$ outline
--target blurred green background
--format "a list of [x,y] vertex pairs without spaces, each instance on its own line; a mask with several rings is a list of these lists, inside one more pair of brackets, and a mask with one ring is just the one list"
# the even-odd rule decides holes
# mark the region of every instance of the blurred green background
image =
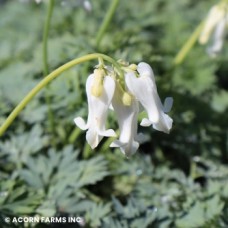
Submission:
[[[161,100],[170,95],[174,98],[174,105],[170,115],[174,120],[173,129],[169,135],[156,131],[151,128],[138,128],[147,136],[147,140],[141,145],[136,155],[128,159],[117,149],[109,149],[110,139],[103,139],[98,148],[92,151],[85,141],[85,132],[77,129],[73,121],[76,116],[87,117],[87,104],[85,92],[85,82],[88,75],[93,71],[96,61],[84,63],[66,72],[53,82],[33,99],[1,138],[0,143],[0,227],[62,227],[67,224],[4,223],[4,217],[33,216],[83,217],[85,227],[141,227],[194,227],[212,228],[217,227],[228,227],[228,78],[228,46],[226,41],[220,54],[215,59],[207,56],[206,47],[196,43],[182,64],[175,66],[173,62],[176,55],[197,26],[206,16],[209,8],[218,1],[206,0],[192,1],[194,0],[171,1],[159,0],[121,1],[111,22],[99,46],[95,45],[96,35],[111,1],[92,1],[92,12],[87,12],[81,7],[74,7],[70,0],[64,8],[60,1],[56,1],[54,9],[48,41],[49,67],[53,70],[70,60],[94,52],[101,52],[117,59],[123,59],[132,63],[147,62],[152,66]],[[0,125],[11,111],[34,86],[43,78],[42,51],[42,35],[47,9],[46,3],[37,4],[32,2],[9,1],[0,1]],[[108,125],[114,129],[118,128],[114,115],[110,115]],[[81,227],[74,223],[67,227]],[[48,110],[52,113],[51,122],[49,117]],[[50,104],[45,103],[48,95]]]

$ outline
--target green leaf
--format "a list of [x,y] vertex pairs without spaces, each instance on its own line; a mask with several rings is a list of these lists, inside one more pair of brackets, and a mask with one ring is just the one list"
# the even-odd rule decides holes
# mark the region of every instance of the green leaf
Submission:
[[205,215],[207,219],[208,220],[212,220],[216,218],[216,217],[220,215],[224,207],[224,205],[225,203],[221,201],[219,196],[217,195],[216,195],[211,199],[206,201],[206,215]]
[[176,226],[181,228],[188,227],[190,228],[199,227],[203,226],[206,222],[207,221],[204,216],[204,207],[203,203],[199,202],[196,202],[196,203],[191,209],[188,213],[187,215],[186,215],[182,218],[177,220],[176,222]]
[[96,227],[101,226],[102,219],[111,211],[111,205],[110,203],[106,204],[101,204],[101,203],[99,204],[93,204],[92,207],[88,208],[86,213],[85,218],[93,227]]

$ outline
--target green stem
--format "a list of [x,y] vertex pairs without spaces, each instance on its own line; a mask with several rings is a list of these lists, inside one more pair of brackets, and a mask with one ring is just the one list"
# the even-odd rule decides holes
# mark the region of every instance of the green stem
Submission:
[[79,128],[75,128],[72,133],[71,133],[69,137],[68,141],[71,145],[74,141],[75,143],[75,141],[80,134],[81,133],[81,129]]
[[205,21],[202,21],[197,27],[185,44],[183,46],[174,59],[174,64],[177,65],[181,64],[189,52],[190,51],[197,40],[201,31],[202,31],[202,27],[204,26]]
[[48,11],[44,26],[43,35],[43,71],[44,75],[47,75],[49,73],[48,60],[48,37],[50,28],[50,24],[53,11],[55,0],[49,0],[48,9]]
[[104,19],[103,20],[102,25],[101,25],[96,37],[96,43],[97,47],[98,47],[101,41],[104,34],[107,29],[112,18],[115,12],[119,2],[119,0],[112,0],[112,2],[106,14]]
[[[49,72],[48,55],[48,39],[50,28],[51,20],[53,13],[54,6],[55,0],[49,0],[48,5],[47,14],[46,19],[44,24],[43,35],[43,73],[45,77]],[[51,100],[49,95],[48,94],[48,87],[47,87],[45,95],[45,100],[48,107],[48,118],[50,126],[49,130],[54,137],[55,128],[54,117],[54,115],[51,108]],[[55,138],[53,137],[51,141],[51,142],[54,147],[55,143]]]
[[60,75],[60,74],[76,65],[80,64],[80,63],[88,61],[94,59],[102,58],[107,61],[111,63],[121,72],[121,70],[118,64],[115,60],[108,56],[103,54],[97,53],[92,53],[94,54],[89,54],[79,58],[73,60],[61,66],[52,72],[48,75],[34,87],[14,109],[5,121],[0,128],[0,136],[3,135],[3,134],[12,123],[14,120],[28,103],[29,103],[36,94],[50,82]]

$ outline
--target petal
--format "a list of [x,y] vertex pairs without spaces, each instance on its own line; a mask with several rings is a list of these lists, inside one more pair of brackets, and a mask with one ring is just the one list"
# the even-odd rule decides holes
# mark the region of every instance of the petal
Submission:
[[81,129],[83,130],[87,130],[89,127],[91,123],[91,114],[92,116],[91,110],[92,112],[91,108],[91,104],[90,93],[91,88],[94,78],[94,74],[92,74],[87,78],[86,85],[86,89],[88,104],[88,114],[87,123],[85,123],[84,119],[83,119],[80,117],[76,117],[74,120],[75,124]]
[[142,126],[147,127],[151,125],[152,124],[154,123],[152,122],[148,119],[147,118],[143,118],[140,124]]
[[109,130],[102,131],[98,131],[98,133],[100,136],[111,137],[116,137],[116,134],[114,130],[112,129],[107,129]]
[[120,133],[119,140],[115,140],[110,146],[111,147],[120,147],[121,151],[128,157],[135,153],[139,147],[139,143],[135,141],[135,139],[137,135],[137,123],[138,107],[138,103],[136,100],[132,100],[131,106],[127,106],[122,103],[121,96],[120,97],[121,92],[119,86],[117,84],[116,88],[112,103],[114,109],[117,115],[118,124],[120,129]]
[[173,99],[169,97],[165,101],[165,106],[164,108],[158,95],[156,86],[153,80],[154,79],[152,70],[149,65],[144,63],[140,63],[138,69],[140,76],[139,78],[136,78],[135,74],[131,72],[125,75],[125,80],[128,88],[131,93],[137,98],[144,108],[148,114],[148,118],[144,118],[141,123],[141,126],[149,126],[152,124],[154,129],[167,133],[171,130],[173,120],[169,116],[164,113],[164,111],[168,111],[172,108]]
[[142,133],[138,133],[140,134],[137,134],[136,139],[139,143],[143,143],[150,140],[150,137],[149,136]]
[[161,131],[168,134],[169,133],[171,128],[172,128],[172,124],[173,122],[172,118],[170,118],[167,114],[163,113],[162,112],[161,117],[158,123],[153,124],[153,128],[157,130]]
[[91,147],[92,149],[96,148],[101,140],[101,139],[98,135],[96,129],[92,128],[91,128],[87,131],[86,135],[86,139],[88,143]]
[[92,6],[89,0],[84,0],[83,2],[83,6],[86,11],[91,12],[92,10]]
[[167,97],[164,102],[164,106],[163,111],[166,113],[170,112],[171,109],[173,105],[173,98],[171,97]]
[[75,124],[82,130],[87,130],[88,128],[88,124],[86,124],[83,118],[79,117],[78,117],[74,119]]
[[227,23],[226,18],[223,18],[217,25],[214,32],[213,37],[212,43],[208,50],[209,55],[213,57],[217,55],[221,50],[224,42],[225,34],[226,25]]
[[[115,87],[115,83],[113,79],[111,77],[107,76],[106,76],[104,80],[102,96],[97,97],[90,95],[90,103],[92,115],[92,123],[90,124],[95,124],[97,128],[98,131],[102,134],[106,135],[105,130],[106,132],[105,125],[106,121],[109,107],[110,107],[111,101],[114,94]],[[113,133],[112,131],[112,135],[114,135]]]
[[154,90],[154,84],[150,77],[135,78],[137,77],[132,73],[127,73],[125,76],[125,80],[128,88],[131,93],[137,98],[147,112],[149,117],[150,121],[154,123],[158,121],[159,119],[158,105],[155,100],[154,96],[156,93]]
[[122,153],[128,157],[129,157],[134,154],[135,154],[138,149],[139,145],[139,143],[135,141],[134,140],[131,144],[127,143],[124,143],[119,140],[115,140],[115,141],[111,143],[110,147],[119,147]]
[[152,79],[153,85],[155,88],[156,86],[155,80],[154,78],[154,74],[152,69],[150,65],[144,62],[140,62],[142,63],[139,63],[137,67],[137,71],[139,72],[141,78],[142,77],[148,77]]
[[92,149],[96,147],[99,143],[102,140],[103,136],[110,137],[115,137],[116,135],[114,131],[115,130],[110,129],[106,130],[105,125],[107,117],[108,110],[114,93],[115,88],[115,84],[114,80],[110,77],[109,76],[105,76],[103,83],[103,90],[101,96],[97,97],[92,95],[91,91],[93,84],[94,86],[95,75],[91,74],[88,78],[86,82],[86,89],[88,104],[88,116],[87,123],[80,117],[75,118],[74,120],[77,126],[83,130],[89,129],[88,130],[86,136],[87,141],[89,145],[90,145]]
[[114,109],[112,105],[113,104],[110,104],[109,109],[113,111],[114,111]]
[[115,132],[111,129],[106,130],[105,125],[107,117],[108,111],[114,92],[115,88],[115,84],[114,80],[110,77],[109,76],[105,76],[103,84],[103,90],[101,96],[97,97],[91,94],[91,90],[93,83],[94,78],[91,79],[92,83],[88,82],[88,90],[87,88],[88,93],[87,93],[90,111],[89,109],[90,116],[89,125],[89,129],[87,137],[87,140],[91,147],[94,148],[97,146],[104,136],[109,137],[114,137],[116,136]]
[[219,21],[225,16],[225,12],[221,7],[220,5],[214,5],[209,12],[203,29],[201,33],[199,38],[199,42],[200,44],[204,44],[207,43],[214,28]]

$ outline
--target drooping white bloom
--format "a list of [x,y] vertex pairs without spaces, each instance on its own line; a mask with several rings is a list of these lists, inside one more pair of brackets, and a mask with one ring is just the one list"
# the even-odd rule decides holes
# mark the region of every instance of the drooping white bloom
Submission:
[[94,73],[88,77],[86,84],[86,89],[88,104],[88,116],[87,123],[80,117],[75,118],[74,121],[77,126],[83,130],[88,130],[86,134],[87,143],[88,142],[92,149],[96,147],[104,136],[109,137],[114,137],[116,136],[115,132],[111,129],[106,130],[105,125],[107,117],[107,112],[114,94],[115,87],[115,83],[113,79],[109,76],[105,76],[102,83],[102,90],[100,95],[94,96],[92,93],[93,86],[96,85],[96,74]]
[[90,1],[88,0],[84,0],[83,2],[83,6],[86,11],[91,12],[92,10],[92,6]]
[[137,118],[139,109],[138,106],[138,102],[130,97],[129,96],[130,101],[128,105],[124,104],[123,99],[123,93],[120,88],[117,84],[115,91],[114,98],[113,96],[112,104],[113,108],[117,115],[118,124],[120,129],[120,134],[119,139],[114,141],[110,146],[111,147],[119,147],[122,153],[129,157],[134,154],[137,150],[139,146],[139,144],[136,140],[137,134]]
[[158,95],[153,72],[151,68],[147,63],[142,62],[138,64],[137,70],[139,73],[139,78],[132,72],[126,74],[125,77],[126,84],[129,90],[136,98],[141,104],[147,112],[148,118],[143,119],[140,125],[143,126],[149,126],[152,124],[154,129],[167,133],[169,133],[172,126],[173,121],[165,112],[172,107],[172,98],[167,98],[165,104],[165,108],[162,104]]
[[207,43],[210,37],[212,32],[218,24],[225,16],[225,14],[226,12],[223,4],[216,4],[218,5],[214,5],[210,10],[206,19],[205,24],[201,33],[199,39],[200,44],[204,44]]
[[210,39],[211,41],[207,49],[208,54],[212,57],[216,57],[216,56],[221,50],[222,49],[225,37],[226,30],[228,25],[228,20],[227,7],[228,7],[227,3],[223,2],[213,6],[209,12],[207,17],[203,28],[199,37],[199,43],[203,45],[207,43]]
[[223,46],[225,36],[226,28],[228,21],[228,17],[224,17],[217,25],[214,32],[212,39],[212,43],[211,44],[208,48],[208,53],[211,57],[215,57],[221,50]]
[[158,93],[152,69],[147,63],[142,62],[137,65],[133,64],[130,65],[126,64],[122,65],[122,70],[126,73],[123,75],[118,72],[113,68],[103,65],[100,60],[100,64],[96,70],[88,78],[86,84],[86,89],[88,104],[88,116],[87,123],[80,117],[75,118],[74,120],[77,126],[83,130],[87,130],[86,137],[88,144],[93,148],[97,147],[99,143],[104,136],[109,137],[116,137],[115,132],[111,129],[106,130],[105,126],[108,110],[111,109],[115,112],[120,130],[119,138],[115,140],[111,143],[110,147],[116,147],[120,148],[121,152],[128,157],[134,154],[137,150],[139,146],[139,143],[146,139],[142,134],[137,134],[138,122],[139,106],[144,108],[147,113],[148,117],[143,119],[140,126],[148,126],[153,125],[154,129],[168,133],[172,126],[173,121],[166,113],[170,111],[173,101],[171,97],[165,99],[164,106],[161,102]]

